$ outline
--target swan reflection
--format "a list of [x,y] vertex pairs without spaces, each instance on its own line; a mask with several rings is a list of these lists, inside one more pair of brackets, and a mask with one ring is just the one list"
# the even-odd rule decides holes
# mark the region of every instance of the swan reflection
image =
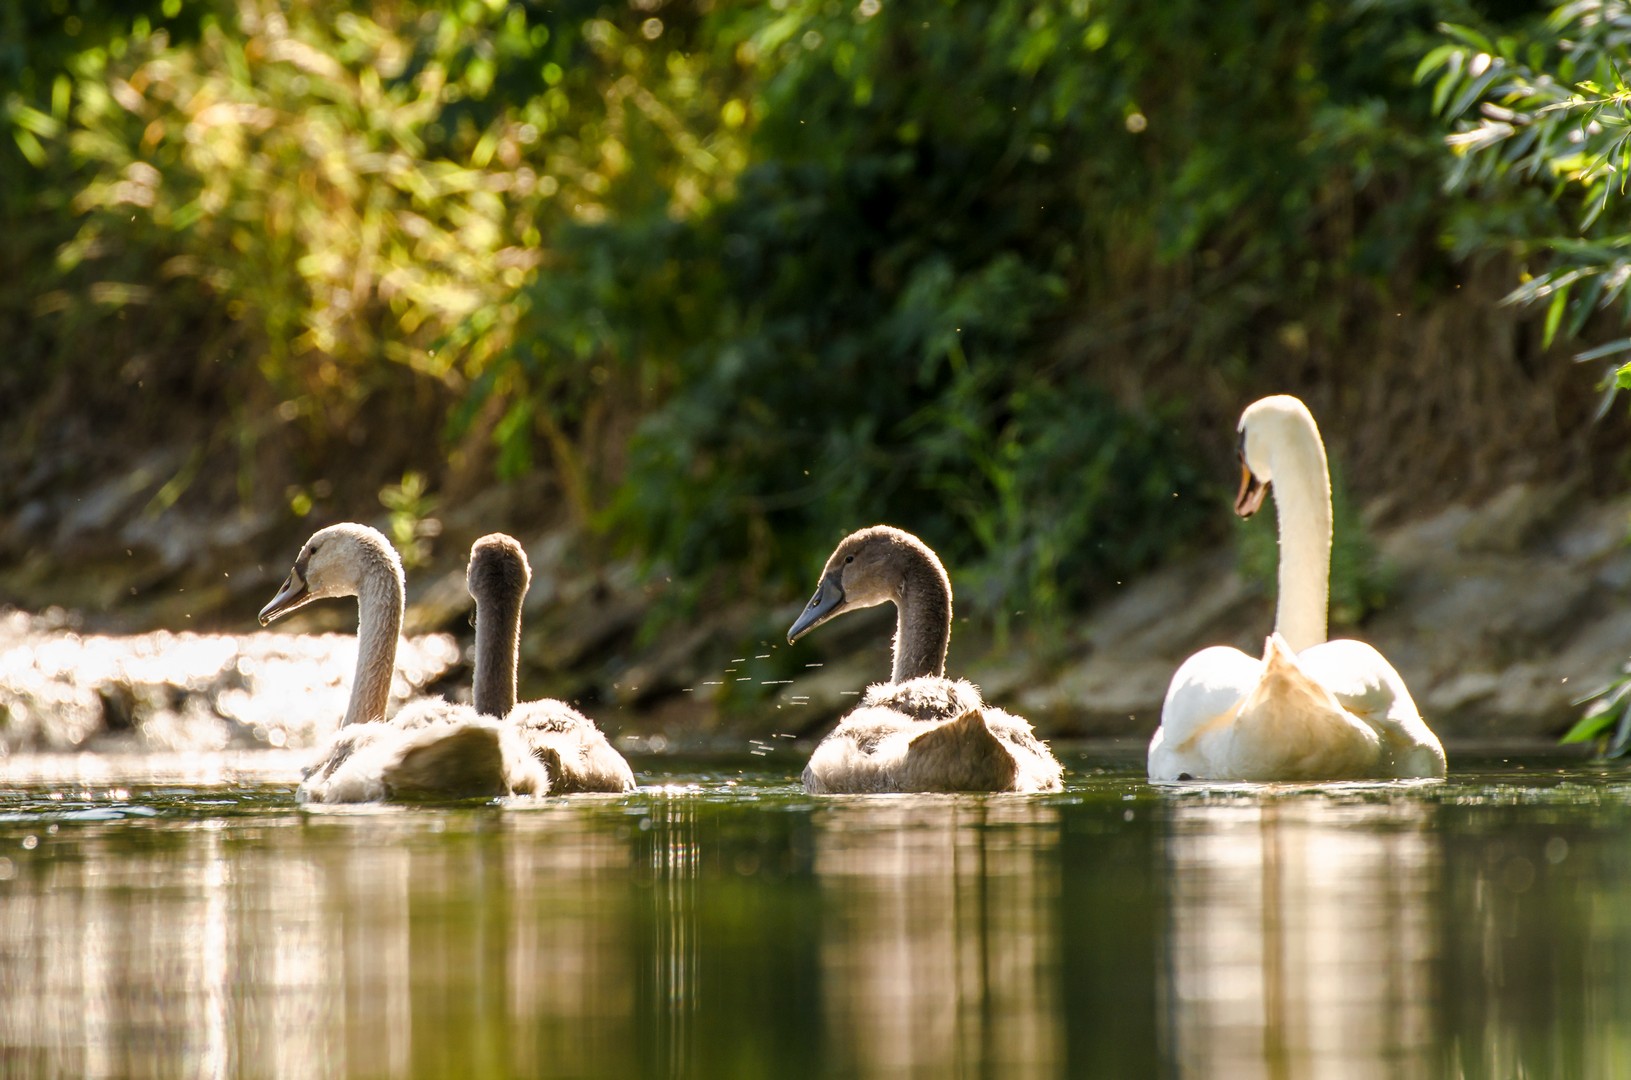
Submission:
[[986,1065],[1008,1076],[1053,1075],[1062,1061],[1057,969],[1057,811],[1032,800],[900,796],[830,804],[816,817],[815,859],[824,916],[820,934],[820,967],[835,1072],[858,1075],[895,1075],[908,1068],[921,1075],[951,1075]]
[[629,917],[627,840],[570,807],[495,817],[491,828],[443,839],[427,833],[424,820],[392,813],[325,815],[271,829],[228,832],[208,827],[152,835],[135,853],[128,830],[47,837],[51,856],[20,865],[0,907],[0,979],[8,989],[0,1015],[0,1060],[36,1074],[99,1076],[499,1075],[527,1071],[545,1046],[553,1068],[575,1074],[605,1070],[608,1047],[631,1047],[637,1029],[627,1003],[636,968],[620,924]]
[[1508,788],[1426,800],[1411,789],[1154,793],[1132,783],[1076,798],[897,796],[815,799],[745,786],[728,797],[695,786],[474,809],[343,808],[296,814],[258,794],[211,818],[176,816],[170,799],[81,784],[79,792],[1,794],[0,903],[0,1076],[916,1075],[1269,1076],[1627,1076],[1631,905],[1631,785],[1572,789],[1538,808]]
[[1436,835],[1427,832],[1428,809],[1420,803],[1352,804],[1321,797],[1175,806],[1165,849],[1172,909],[1161,990],[1164,1054],[1181,1074],[1243,1077],[1331,1077],[1349,1075],[1428,1075],[1434,1071],[1435,892],[1440,854]]

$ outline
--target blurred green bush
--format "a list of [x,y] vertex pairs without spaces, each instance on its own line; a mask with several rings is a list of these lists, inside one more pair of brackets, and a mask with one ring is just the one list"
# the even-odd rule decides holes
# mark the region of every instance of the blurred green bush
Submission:
[[[1143,567],[1217,517],[1199,493],[1192,406],[1195,380],[1251,383],[1245,343],[1274,310],[1336,321],[1346,295],[1375,287],[1430,226],[1428,200],[1385,190],[1442,153],[1409,75],[1437,9],[1429,5],[1102,4],[787,3],[703,22],[701,50],[738,61],[751,96],[722,120],[744,123],[744,164],[730,193],[700,213],[678,212],[671,200],[557,234],[551,269],[530,283],[520,335],[531,372],[573,356],[643,403],[634,443],[597,521],[672,564],[700,591],[723,566],[797,587],[815,556],[851,527],[883,519],[921,532],[961,566],[984,610],[1056,611]],[[563,416],[583,416],[584,404],[568,390]],[[1372,197],[1388,205],[1374,216],[1355,207]]]
[[922,533],[957,569],[962,591],[987,611],[1059,612],[1180,545],[1226,534],[1227,468],[1203,469],[1249,394],[1295,387],[1309,348],[1340,349],[1352,315],[1395,288],[1421,288],[1440,267],[1442,136],[1413,74],[1441,19],[1473,17],[1449,0],[1265,3],[1260,0],[773,1],[769,5],[399,0],[391,3],[54,1],[0,18],[0,206],[11,234],[0,319],[21,363],[0,372],[25,447],[68,411],[118,417],[122,430],[163,434],[189,409],[236,471],[239,498],[328,515],[408,474],[426,477],[414,497],[448,504],[488,478],[548,469],[575,520],[675,570],[696,597],[722,581],[799,592],[828,546],[852,527],[884,520]]

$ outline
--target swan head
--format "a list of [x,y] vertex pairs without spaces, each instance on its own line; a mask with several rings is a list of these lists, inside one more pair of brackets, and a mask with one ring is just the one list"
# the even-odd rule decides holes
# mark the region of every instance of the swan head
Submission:
[[900,600],[908,562],[916,555],[926,554],[936,568],[940,566],[938,559],[922,541],[909,533],[887,526],[875,526],[852,533],[842,541],[827,560],[814,595],[787,633],[790,644],[809,631],[843,612]]
[[467,570],[467,589],[478,605],[497,603],[504,599],[524,596],[530,585],[530,565],[521,544],[508,534],[494,533],[479,538],[472,544]]
[[367,526],[354,523],[341,523],[319,530],[303,546],[288,576],[276,595],[259,613],[259,622],[264,625],[313,601],[326,598],[357,595],[370,575],[383,570],[400,581],[402,576],[400,560],[395,550],[381,533]]
[[1275,449],[1304,432],[1311,432],[1318,442],[1317,427],[1310,412],[1301,400],[1291,395],[1275,395],[1258,400],[1245,409],[1238,424],[1238,455],[1242,472],[1241,483],[1235,504],[1235,512],[1242,518],[1250,517],[1261,508],[1274,478],[1273,460]]

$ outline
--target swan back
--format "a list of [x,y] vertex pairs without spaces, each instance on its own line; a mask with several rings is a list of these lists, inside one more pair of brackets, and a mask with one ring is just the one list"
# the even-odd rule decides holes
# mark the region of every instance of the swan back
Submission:
[[1234,770],[1239,780],[1269,780],[1292,777],[1353,778],[1374,775],[1380,742],[1374,731],[1349,714],[1329,689],[1305,672],[1283,636],[1274,633],[1266,642],[1262,673],[1257,685],[1241,704],[1239,713],[1250,721],[1232,726],[1229,755],[1238,763]]
[[529,748],[530,752],[549,771],[549,794],[599,793],[618,793],[634,791],[637,785],[629,763],[590,719],[564,702],[550,699],[520,703],[508,714],[507,723]]
[[1176,673],[1163,709],[1162,723],[1149,749],[1149,775],[1156,780],[1198,779],[1253,782],[1342,780],[1393,775],[1380,763],[1383,743],[1377,731],[1349,712],[1334,693],[1302,665],[1282,636],[1274,634],[1266,641],[1263,659],[1256,660],[1228,647],[1213,647],[1196,654]]
[[1345,710],[1373,729],[1380,739],[1381,773],[1401,778],[1442,777],[1446,774],[1446,760],[1442,745],[1420,714],[1401,675],[1376,648],[1364,642],[1339,638],[1306,650],[1298,656],[1298,662],[1309,675],[1330,690]]
[[924,676],[897,683],[878,683],[868,687],[862,699],[862,706],[886,708],[917,721],[944,721],[984,707],[982,696],[978,688],[966,680],[954,680],[939,676]]
[[[896,690],[892,683],[872,687],[863,703],[840,721],[839,726],[818,745],[802,775],[805,788],[814,794],[856,794],[898,792],[1054,791],[1061,787],[1062,767],[1024,719],[982,703],[970,683],[920,679],[902,685],[906,687],[937,681],[957,691],[952,695],[910,694],[925,714],[915,718],[899,710],[899,697],[875,692]],[[969,704],[965,694],[972,691],[972,707],[946,715],[941,709],[952,703]]]
[[296,793],[297,801],[329,804],[388,800],[413,801],[498,797],[510,794],[542,794],[548,787],[548,774],[514,732],[464,706],[438,700],[420,700],[405,707],[387,723],[355,724],[338,729],[320,760],[307,773]]

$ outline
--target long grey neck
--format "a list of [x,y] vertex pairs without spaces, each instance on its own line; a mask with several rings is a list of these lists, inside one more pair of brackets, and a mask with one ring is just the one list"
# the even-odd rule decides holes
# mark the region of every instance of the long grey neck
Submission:
[[368,566],[358,590],[358,650],[357,665],[349,703],[342,725],[383,720],[388,706],[399,634],[402,626],[404,609],[403,584],[395,569],[388,561],[383,559]]
[[897,683],[925,675],[943,676],[951,629],[952,601],[950,586],[943,571],[920,552],[911,551],[897,599],[897,629],[895,638],[892,682]]
[[521,597],[516,595],[489,597],[477,602],[476,617],[475,668],[473,680],[474,706],[478,713],[503,718],[514,708],[517,696],[517,673],[522,611]]
[[1271,465],[1279,538],[1278,589],[1276,627],[1295,653],[1327,640],[1332,513],[1329,475],[1324,450],[1316,429],[1294,429],[1275,454]]

